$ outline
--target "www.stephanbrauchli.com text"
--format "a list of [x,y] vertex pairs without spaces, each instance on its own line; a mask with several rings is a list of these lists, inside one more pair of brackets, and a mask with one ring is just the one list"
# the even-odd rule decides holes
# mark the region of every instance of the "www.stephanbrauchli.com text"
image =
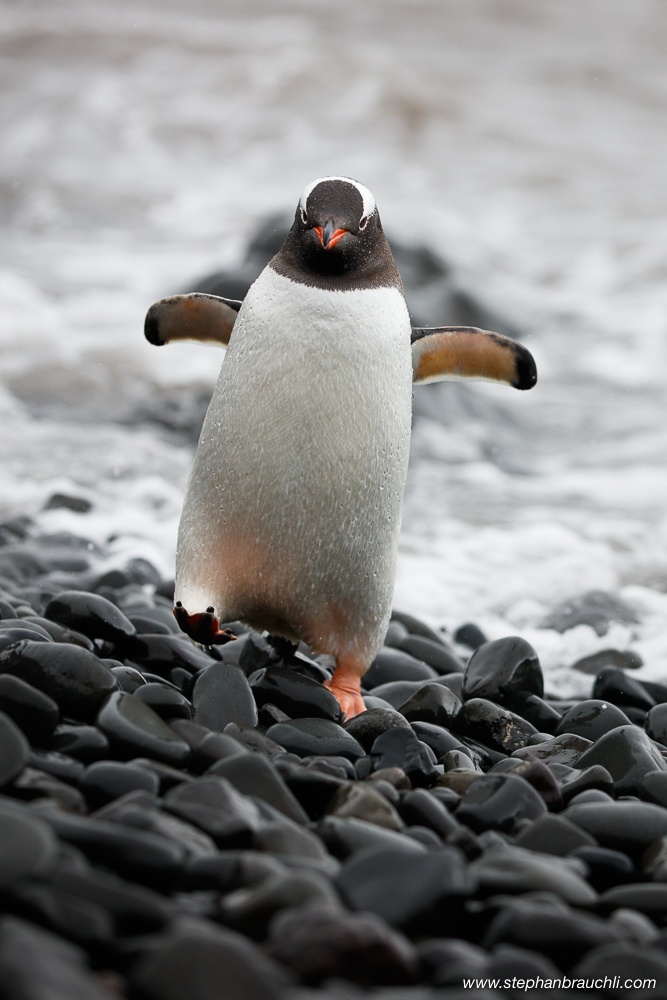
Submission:
[[653,989],[657,988],[657,979],[629,979],[623,980],[620,976],[590,979],[562,977],[553,979],[538,977],[526,979],[515,977],[511,979],[463,979],[463,989],[498,989],[528,991],[539,989]]

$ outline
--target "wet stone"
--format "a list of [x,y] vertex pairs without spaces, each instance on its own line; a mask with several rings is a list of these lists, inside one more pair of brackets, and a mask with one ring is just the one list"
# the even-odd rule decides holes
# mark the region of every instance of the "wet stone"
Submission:
[[30,808],[49,824],[60,839],[77,847],[94,863],[103,865],[134,881],[158,887],[163,891],[173,886],[183,868],[185,852],[181,845],[162,836],[89,817],[75,816],[41,803],[36,803]]
[[502,704],[518,694],[535,694],[542,698],[543,692],[543,679],[542,672],[536,652],[530,644],[518,637],[508,637],[483,644],[474,651],[465,669],[463,677],[463,693],[465,699],[482,698]]
[[306,825],[309,817],[282,777],[278,769],[262,755],[244,752],[221,759],[209,769],[208,774],[224,777],[242,794],[255,796],[267,802],[296,823]]
[[356,739],[366,752],[370,752],[376,738],[392,728],[409,728],[409,723],[400,712],[389,709],[370,709],[344,723],[343,729]]
[[109,753],[109,742],[104,734],[97,728],[93,726],[64,724],[56,728],[51,743],[51,749],[79,760],[85,764],[108,757]]
[[585,792],[598,790],[602,794],[606,793],[608,797],[614,795],[614,780],[608,770],[600,765],[593,765],[580,770],[573,769],[573,773],[560,780],[560,789],[564,801],[568,802]]
[[162,810],[159,801],[155,795],[145,790],[136,789],[111,802],[97,812],[94,818],[150,832],[180,844],[185,849],[188,858],[210,858],[219,854],[213,841],[209,836],[189,823]]
[[[211,658],[193,646],[189,639],[183,635],[169,635],[146,634],[131,640],[131,662],[137,665],[143,673],[156,673],[159,680],[162,676],[169,677],[171,671],[178,668],[183,669],[194,675],[211,666]],[[124,647],[120,647],[120,653],[124,653]]]
[[437,641],[421,636],[409,635],[396,644],[396,648],[403,650],[418,660],[429,665],[439,674],[446,674],[463,671],[464,665],[458,658],[454,652],[441,641]]
[[257,708],[251,689],[243,671],[238,667],[220,662],[211,664],[198,678],[193,693],[193,704],[196,722],[221,733],[230,722],[253,726],[257,725]]
[[10,674],[0,674],[0,710],[12,719],[31,743],[46,746],[59,720],[59,708],[54,700],[25,681]]
[[437,677],[437,672],[427,664],[400,650],[384,646],[372,662],[370,667],[364,677],[364,687],[369,691],[394,681],[412,681],[427,680]]
[[67,812],[84,815],[88,812],[87,804],[83,795],[78,789],[61,781],[49,774],[31,767],[26,767],[5,791],[14,798],[26,801],[32,801],[42,798],[51,800],[60,808]]
[[262,818],[257,806],[250,798],[238,792],[230,782],[218,776],[211,776],[173,788],[163,799],[165,808],[203,830],[212,838],[219,848],[225,850],[251,847],[254,832],[262,826]]
[[221,902],[220,913],[222,921],[229,926],[261,941],[266,935],[268,924],[278,912],[307,904],[323,904],[337,911],[340,907],[337,895],[327,879],[316,873],[297,871],[273,876],[256,886],[238,890],[225,896]]
[[661,703],[650,709],[646,715],[645,724],[645,728],[650,738],[664,745],[667,745],[667,704]]
[[619,908],[630,908],[646,915],[660,924],[664,923],[664,918],[667,913],[667,884],[653,882],[649,883],[639,882],[616,886],[608,890],[600,897],[599,906],[602,913],[609,913]]
[[529,904],[509,906],[500,911],[488,927],[483,943],[490,947],[497,947],[502,942],[545,955],[562,968],[569,968],[589,950],[603,944],[621,941],[622,933],[597,915],[578,912],[535,901]]
[[667,771],[667,762],[652,742],[647,734],[634,725],[625,725],[617,728],[601,736],[594,745],[578,758],[575,765],[577,769],[583,769],[597,764],[607,769],[613,779],[616,795],[636,794],[644,775],[654,770]]
[[[572,977],[594,980],[607,977],[625,984],[627,980],[644,982],[654,980],[658,983],[658,990],[662,991],[667,980],[667,956],[659,949],[638,948],[636,944],[627,942],[620,942],[601,946],[590,951],[572,971]],[[642,990],[637,989],[632,992],[641,999],[653,996],[653,989]],[[628,992],[624,989],[619,989],[611,995],[620,996]]]
[[551,854],[562,857],[579,847],[596,845],[595,839],[584,831],[561,816],[548,814],[538,818],[515,838],[515,845],[546,854]]
[[290,721],[291,717],[276,706],[270,703],[265,703],[262,707],[258,709],[258,727],[264,730],[277,723]]
[[136,630],[137,635],[150,634],[159,634],[166,635],[175,634],[172,629],[162,622],[153,620],[140,615],[128,615],[129,620]]
[[[223,733],[208,731],[202,739],[198,740],[189,766],[192,771],[199,774],[203,773],[220,761],[233,756],[250,754],[248,748],[232,737]],[[179,735],[181,727],[172,726]]]
[[510,754],[526,745],[530,737],[536,732],[535,728],[519,716],[490,701],[480,698],[470,698],[463,706],[455,722],[456,730],[464,735],[477,740],[490,749],[506,754]]
[[354,818],[366,821],[391,830],[400,831],[404,829],[405,824],[389,801],[378,791],[369,784],[361,782],[346,782],[334,794],[327,807],[327,813],[344,818]]
[[563,804],[563,798],[556,777],[551,769],[541,761],[521,761],[514,758],[509,758],[494,766],[490,773],[512,773],[521,777],[532,785],[543,799],[549,810],[559,812]]
[[515,775],[491,774],[481,776],[469,786],[463,795],[456,815],[457,821],[470,827],[473,831],[496,830],[512,833],[520,819],[535,819],[547,812],[546,804],[537,791],[524,779]]
[[506,705],[509,709],[520,716],[542,733],[549,734],[556,733],[561,717],[557,711],[539,696],[532,694],[527,695],[517,694],[508,699]]
[[57,1000],[79,1000],[118,1000],[118,994],[104,986],[102,980],[89,969],[84,951],[54,934],[16,917],[4,916],[0,922],[0,978],[11,992],[6,992],[7,1000],[17,1000],[21,998]]
[[634,866],[632,860],[623,852],[597,846],[579,846],[570,851],[570,856],[578,858],[584,861],[588,869],[587,879],[594,889],[601,893],[614,886],[634,881]]
[[638,783],[638,793],[641,798],[667,808],[667,771],[663,770],[653,770],[645,773]]
[[192,707],[189,701],[179,692],[158,683],[152,683],[141,686],[135,690],[135,696],[153,709],[162,719],[169,720],[176,718],[183,718],[188,719],[192,718]]
[[594,742],[601,736],[619,726],[628,725],[630,721],[622,710],[610,702],[597,699],[590,699],[581,702],[566,712],[561,718],[555,731],[556,736],[566,733],[572,733],[583,737]]
[[649,844],[658,838],[667,835],[667,810],[651,803],[626,801],[607,803],[601,802],[588,803],[569,807],[563,814],[569,821],[579,826],[595,837],[601,846],[620,851],[634,858],[643,852]]
[[655,704],[654,700],[643,687],[641,683],[634,678],[627,676],[624,671],[616,667],[605,667],[598,673],[593,688],[593,698],[611,702],[617,706],[637,708],[648,712]]
[[366,987],[386,985],[394,986],[416,982],[418,968],[415,950],[406,937],[391,928],[378,915],[367,913],[343,913],[336,907],[313,903],[309,905],[285,910],[271,922],[267,950],[269,954],[294,971],[304,983],[315,986],[330,978],[344,979]]
[[170,765],[182,765],[187,761],[191,753],[190,748],[152,709],[134,696],[118,691],[112,695],[99,713],[97,725],[108,738],[114,756],[127,760],[137,756],[149,756]]
[[624,602],[610,593],[595,590],[587,592],[564,602],[555,608],[543,621],[539,627],[553,629],[562,633],[581,624],[590,625],[601,636],[607,633],[610,623],[614,621],[624,624],[634,624],[638,622],[634,610]]
[[341,756],[353,761],[365,755],[363,749],[357,741],[340,726],[329,720],[313,718],[303,718],[286,723],[282,723],[272,726],[267,732],[266,736],[277,743],[286,750],[303,757],[315,754]]
[[343,717],[342,710],[335,696],[320,683],[291,669],[277,666],[269,666],[256,676],[252,684],[252,693],[259,708],[269,701],[287,714],[291,718],[322,718],[341,724]]
[[160,784],[158,776],[145,769],[132,764],[110,761],[99,761],[87,767],[79,782],[79,787],[86,797],[91,810],[98,809],[110,802],[132,791],[141,790],[154,794],[158,793]]
[[0,711],[0,787],[4,786],[15,779],[29,762],[30,758],[30,747],[24,735],[12,719]]
[[292,763],[277,761],[276,768],[287,786],[311,820],[317,820],[323,815],[334,794],[344,782],[345,778],[340,778]]
[[291,981],[290,975],[286,969],[266,956],[256,945],[241,934],[208,922],[191,920],[178,927],[149,950],[132,968],[131,981],[133,988],[141,995],[154,1000],[207,1000],[217,996],[223,982],[225,1000],[280,1000]]
[[122,665],[111,667],[111,671],[116,678],[120,689],[132,695],[138,688],[148,683],[139,670],[132,667]]
[[563,734],[549,741],[532,746],[526,746],[514,752],[511,756],[523,760],[539,760],[549,765],[556,764],[564,764],[572,767],[592,745],[591,741],[574,734]]
[[110,944],[114,935],[114,922],[112,916],[100,906],[76,896],[51,884],[30,880],[26,880],[13,886],[10,895],[12,909],[18,908],[23,916],[79,944],[92,950],[100,944]]
[[513,894],[532,892],[551,892],[573,906],[590,906],[596,902],[598,896],[583,877],[585,866],[573,859],[563,858],[542,854],[501,842],[497,845],[488,847],[482,855],[470,864],[471,875],[479,881],[481,891],[484,895]]
[[399,709],[400,714],[410,723],[419,721],[448,728],[461,710],[461,702],[451,690],[441,684],[425,684],[408,699]]
[[405,773],[401,768],[394,767],[388,768],[381,768],[368,775],[367,779],[370,783],[379,782],[389,783],[398,790],[410,790],[411,784]]
[[433,682],[433,678],[422,678],[421,680],[413,681],[395,681],[380,685],[373,689],[373,693],[370,697],[379,697],[391,707],[397,710],[403,704],[420,688],[426,684]]
[[44,616],[66,627],[82,633],[92,639],[102,639],[121,645],[135,634],[135,628],[128,619],[116,605],[99,595],[84,591],[61,591],[50,600],[45,609]]
[[186,773],[154,760],[138,757],[127,762],[148,771],[156,775],[159,781],[159,794],[163,795],[172,788],[183,783],[189,783],[196,779]]
[[316,828],[318,835],[331,854],[337,858],[344,859],[364,849],[385,848],[412,853],[424,853],[427,848],[402,832],[397,832],[367,821],[352,817],[347,818],[331,815],[322,817]]
[[49,634],[54,641],[69,643],[82,646],[90,651],[95,651],[95,646],[91,639],[76,630],[66,628],[58,623],[43,617],[37,616],[26,616],[22,620],[27,624],[38,626]]
[[468,647],[470,649],[474,650],[488,641],[486,636],[480,628],[474,623],[465,623],[456,630],[454,637],[455,642]]
[[392,622],[397,622],[405,627],[410,635],[421,636],[437,643],[441,643],[442,639],[441,635],[418,618],[404,612],[392,610],[391,619]]
[[400,642],[410,634],[407,628],[398,621],[390,621],[384,640],[383,645],[395,648],[399,648]]
[[52,642],[51,639],[43,636],[39,633],[28,627],[19,626],[0,630],[0,652],[10,649],[18,643],[24,640],[47,643]]
[[68,756],[54,751],[44,752],[33,750],[30,754],[29,762],[30,766],[53,776],[65,782],[77,784],[84,770],[84,764]]
[[372,748],[371,755],[373,770],[397,767],[405,773],[413,787],[428,787],[435,784],[437,776],[433,758],[433,753],[427,745],[421,742],[413,730],[400,728],[389,730],[376,739]]
[[402,929],[410,934],[426,933],[455,926],[461,902],[473,892],[474,884],[469,876],[463,855],[456,848],[444,847],[437,851],[417,854],[389,849],[380,849],[362,852],[346,861],[336,880],[337,887],[347,905],[354,911],[374,912],[392,926]]
[[595,676],[605,667],[612,666],[623,670],[630,669],[637,669],[643,665],[643,660],[638,654],[630,651],[622,651],[615,649],[606,649],[589,655],[578,660],[571,665],[571,669],[575,669],[581,672]]
[[0,886],[4,888],[25,877],[43,877],[48,875],[55,864],[58,848],[57,841],[50,827],[21,807],[10,802],[1,802],[0,807],[0,842],[2,846],[0,853]]
[[441,762],[445,755],[452,751],[461,750],[465,753],[467,749],[459,736],[452,733],[444,727],[425,722],[416,721],[411,723],[411,727],[419,740],[429,746],[435,755],[437,761]]
[[404,794],[397,808],[401,817],[408,826],[424,826],[435,832],[443,840],[453,832],[459,825],[445,806],[430,792],[423,789],[415,789]]
[[74,645],[49,642],[24,641],[0,654],[0,672],[17,676],[46,694],[56,702],[64,716],[86,722],[92,721],[105,700],[118,686],[116,679],[108,668],[101,664],[93,653]]

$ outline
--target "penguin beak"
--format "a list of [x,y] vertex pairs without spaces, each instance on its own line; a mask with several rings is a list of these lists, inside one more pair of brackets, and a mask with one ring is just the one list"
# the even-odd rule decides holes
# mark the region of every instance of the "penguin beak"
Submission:
[[318,226],[313,227],[318,236],[320,242],[324,249],[332,249],[348,231],[340,228],[336,228],[333,219],[329,218],[325,223],[324,227]]

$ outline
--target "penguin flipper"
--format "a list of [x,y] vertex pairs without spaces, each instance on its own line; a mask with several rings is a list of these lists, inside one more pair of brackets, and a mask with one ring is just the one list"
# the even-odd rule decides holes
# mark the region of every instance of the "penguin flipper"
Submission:
[[241,301],[234,300],[199,292],[195,292],[162,299],[150,307],[146,316],[144,328],[145,337],[153,345],[160,346],[174,341],[191,340],[207,343],[216,343],[227,346],[239,310],[242,305]]
[[529,351],[522,345],[506,336],[472,327],[412,328],[413,383],[421,384],[444,380],[463,380],[490,381],[505,384],[520,390],[530,389],[536,384],[537,374],[535,362]]

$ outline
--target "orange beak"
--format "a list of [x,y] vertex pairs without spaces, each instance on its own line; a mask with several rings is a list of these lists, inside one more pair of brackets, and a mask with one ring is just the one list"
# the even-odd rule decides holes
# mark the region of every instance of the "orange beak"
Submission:
[[344,229],[334,227],[333,220],[329,219],[325,224],[324,227],[318,226],[313,227],[318,236],[320,242],[324,249],[332,249],[348,231]]

